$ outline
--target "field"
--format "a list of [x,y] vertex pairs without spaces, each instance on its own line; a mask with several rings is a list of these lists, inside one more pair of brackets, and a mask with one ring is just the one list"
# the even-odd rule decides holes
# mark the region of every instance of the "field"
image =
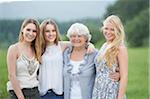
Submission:
[[[127,99],[148,99],[148,80],[149,82],[148,73],[149,69],[148,65],[148,50],[150,49],[146,48],[130,48],[128,49],[129,55],[129,73],[128,86],[126,96],[127,94]],[[6,85],[8,78],[7,79],[7,74],[6,57],[6,51],[4,51],[0,50],[0,99],[7,99],[8,95],[6,89]]]

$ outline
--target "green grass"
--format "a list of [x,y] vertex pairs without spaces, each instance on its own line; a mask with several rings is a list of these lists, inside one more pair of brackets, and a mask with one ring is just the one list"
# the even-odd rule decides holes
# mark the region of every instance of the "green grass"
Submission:
[[[127,94],[127,99],[148,99],[148,69],[149,71],[148,64],[148,48],[130,48],[128,49],[129,55],[129,73],[128,86],[126,96]],[[7,74],[6,57],[6,51],[1,51],[0,49],[0,99],[6,99],[8,96],[6,89],[6,85],[8,78],[7,79]]]
[[0,50],[0,99],[6,99],[8,95],[6,88],[6,84],[8,80],[8,75],[6,74],[8,74],[7,70],[6,59],[6,55],[7,51],[5,49],[4,51]]
[[148,99],[148,68],[149,70],[148,65],[148,48],[133,48],[135,49],[130,49],[128,50],[129,54],[129,74],[128,81],[127,96],[128,99]]

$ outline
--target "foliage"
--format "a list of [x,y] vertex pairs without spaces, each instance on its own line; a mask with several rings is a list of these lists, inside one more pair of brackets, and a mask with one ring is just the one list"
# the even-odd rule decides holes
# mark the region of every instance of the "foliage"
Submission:
[[125,28],[127,32],[126,32],[128,36],[128,40],[130,43],[130,45],[135,46],[137,46],[148,45],[149,33],[148,35],[149,31],[149,22],[148,24],[149,18],[149,9],[145,9],[147,10],[141,11],[141,13],[139,13],[139,15],[133,18],[133,20],[127,22],[126,26]]
[[127,38],[129,45],[133,47],[137,47],[145,45],[148,46],[149,32],[149,22],[148,24],[149,20],[149,0],[117,0],[115,4],[108,7],[107,10],[106,14],[103,16],[106,17],[109,15],[114,14],[119,16],[123,22],[125,29],[126,34],[127,32]]

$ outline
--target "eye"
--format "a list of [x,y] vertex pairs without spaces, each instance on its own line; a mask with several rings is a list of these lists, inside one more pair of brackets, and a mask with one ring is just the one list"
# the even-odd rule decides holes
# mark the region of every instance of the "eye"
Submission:
[[27,28],[27,29],[25,30],[30,31],[32,30]]
[[52,32],[56,32],[55,28],[53,31],[52,29]]
[[106,27],[103,29],[108,30],[108,28]]
[[78,35],[78,37],[82,37],[82,35]]
[[38,32],[35,30],[33,30],[33,32]]
[[48,30],[44,31],[47,32],[51,32]]
[[77,37],[74,35],[69,36],[72,38],[73,38]]
[[114,29],[112,28],[109,30],[114,31]]

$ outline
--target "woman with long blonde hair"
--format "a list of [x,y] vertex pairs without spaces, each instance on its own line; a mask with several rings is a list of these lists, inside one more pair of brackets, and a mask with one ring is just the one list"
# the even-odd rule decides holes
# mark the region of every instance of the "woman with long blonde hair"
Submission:
[[[107,17],[105,21],[103,23],[102,31],[104,36],[106,40],[106,43],[104,43],[95,59],[96,67],[96,76],[92,99],[124,99],[125,97],[125,93],[127,85],[128,73],[128,59],[127,50],[125,44],[125,40],[124,42],[125,37],[124,28],[121,21],[119,17],[115,15],[110,15],[112,16]],[[120,76],[120,81],[115,81],[111,79],[110,80],[109,74],[115,71],[119,66]]]

